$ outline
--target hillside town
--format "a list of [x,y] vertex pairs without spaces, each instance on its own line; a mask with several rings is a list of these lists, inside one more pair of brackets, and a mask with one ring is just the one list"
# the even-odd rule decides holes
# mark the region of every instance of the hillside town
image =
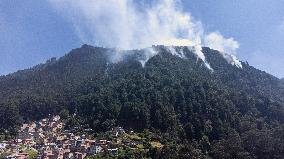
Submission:
[[[7,141],[0,141],[0,154],[7,154],[6,159],[25,159],[29,158],[48,159],[62,159],[69,158],[82,159],[88,156],[94,156],[101,153],[106,152],[116,155],[121,147],[126,145],[135,149],[140,144],[139,141],[124,139],[112,141],[107,140],[102,138],[98,139],[87,137],[89,136],[83,133],[79,134],[75,132],[70,130],[64,130],[64,123],[58,115],[35,122],[32,122],[27,124],[23,124],[19,131],[18,136],[14,139]],[[125,130],[121,127],[116,127],[106,133],[111,135],[116,138],[122,136],[126,134]],[[88,132],[93,131],[90,129],[85,129],[84,132]],[[133,133],[132,131],[129,133]]]

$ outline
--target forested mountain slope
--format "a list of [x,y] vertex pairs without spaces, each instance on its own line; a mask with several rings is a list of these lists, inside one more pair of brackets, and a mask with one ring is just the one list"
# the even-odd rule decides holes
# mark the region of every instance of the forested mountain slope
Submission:
[[242,69],[228,63],[219,52],[208,48],[203,48],[203,52],[213,71],[207,68],[202,60],[198,59],[195,54],[186,47],[173,47],[178,52],[182,51],[185,55],[184,59],[174,55],[164,46],[153,46],[153,49],[159,53],[148,60],[144,67],[139,61],[145,50],[134,50],[126,51],[122,59],[115,62],[109,62],[115,49],[109,49],[84,45],[80,48],[75,49],[60,59],[52,59],[45,63],[32,68],[14,73],[0,78],[0,132],[4,138],[14,134],[17,127],[23,121],[40,119],[51,114],[65,113],[77,115],[70,117],[70,126],[78,125],[85,127],[90,127],[97,131],[105,131],[116,125],[120,125],[126,128],[141,131],[148,129],[160,134],[166,145],[162,150],[157,150],[150,155],[159,158],[189,158],[193,157],[202,158],[210,156],[216,158],[284,158],[284,90],[283,81],[275,77],[242,62]]

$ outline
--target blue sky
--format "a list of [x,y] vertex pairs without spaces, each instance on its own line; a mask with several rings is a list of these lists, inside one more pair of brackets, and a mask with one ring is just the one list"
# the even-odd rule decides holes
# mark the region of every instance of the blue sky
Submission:
[[[264,70],[278,77],[284,77],[284,0],[271,1],[265,0],[220,0],[216,1],[208,0],[182,0],[183,11],[190,13],[196,20],[201,21],[205,32],[213,32],[218,31],[225,37],[232,37],[241,45],[237,51],[237,57],[243,61],[247,61],[252,65],[259,69]],[[41,63],[52,57],[60,57],[67,53],[72,49],[80,46],[84,43],[74,29],[74,24],[59,11],[54,8],[49,1],[25,0],[26,1],[14,0],[0,0],[0,7],[0,74],[7,74],[20,69],[28,68],[39,63]]]

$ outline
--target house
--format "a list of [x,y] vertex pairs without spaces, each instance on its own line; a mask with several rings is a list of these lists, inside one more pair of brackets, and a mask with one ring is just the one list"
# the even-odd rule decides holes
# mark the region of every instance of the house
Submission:
[[19,153],[16,155],[16,159],[27,159],[29,156],[29,154],[27,153]]
[[87,149],[87,153],[91,155],[97,154],[96,153],[96,147],[97,146],[93,145],[91,146]]
[[87,149],[87,153],[92,155],[95,154],[96,154],[96,141],[94,140],[86,140],[86,144],[88,148]]
[[62,148],[66,149],[70,149],[71,145],[70,143],[63,143]]
[[55,152],[55,154],[57,158],[58,159],[64,159],[64,153],[65,153],[63,148],[58,148]]
[[107,140],[99,140],[98,144],[101,145],[106,145],[107,144]]
[[17,139],[15,140],[14,141],[16,145],[17,145],[21,143],[22,143],[22,139]]
[[28,131],[27,126],[28,128],[28,124],[23,124],[21,128],[20,127],[20,132],[27,131]]
[[75,152],[75,155],[74,155],[76,159],[82,159],[86,157],[86,153]]
[[63,123],[62,122],[58,124],[57,127],[59,129],[63,129]]
[[32,139],[30,138],[28,139],[23,139],[22,143],[25,145],[27,145],[31,143],[32,141]]
[[55,122],[59,121],[60,120],[60,116],[58,115],[56,116],[54,116],[52,120]]
[[97,154],[103,152],[103,147],[99,145],[96,145],[95,148],[95,154]]
[[63,157],[64,159],[67,158],[69,159],[74,158],[74,154],[72,153],[67,152],[63,154],[65,155]]
[[54,154],[52,150],[45,150],[43,153],[43,154],[42,158],[45,159],[56,159],[57,158],[56,154]]
[[89,147],[96,144],[96,140],[94,140],[86,139],[85,142],[85,144]]
[[0,149],[5,149],[8,144],[4,142],[0,143]]
[[125,130],[121,127],[114,127],[116,128],[112,128],[112,133],[117,137],[119,135],[121,135],[125,133]]
[[28,159],[29,154],[27,153],[15,153],[17,154],[12,154],[14,155],[7,156],[7,159]]
[[134,148],[139,144],[135,141],[127,140],[123,140],[122,142],[123,144],[128,146],[132,148]]
[[111,148],[107,150],[114,155],[117,155],[118,153],[118,148]]

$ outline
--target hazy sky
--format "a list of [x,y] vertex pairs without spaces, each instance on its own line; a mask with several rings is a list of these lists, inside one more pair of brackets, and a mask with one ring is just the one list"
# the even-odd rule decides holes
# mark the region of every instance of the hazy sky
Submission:
[[[266,71],[278,77],[284,77],[284,0],[276,0],[272,1],[266,0],[218,0],[214,1],[210,0],[183,0],[182,7],[184,13],[191,14],[195,21],[200,21],[205,33],[218,32],[227,38],[232,38],[238,42],[239,48],[236,52],[238,58],[244,61],[248,61],[252,65],[258,68]],[[80,47],[85,42],[78,34],[78,29],[67,15],[63,7],[56,6],[52,0],[47,1],[29,0],[22,1],[20,0],[0,0],[0,74],[5,74],[13,72],[19,69],[24,69],[43,62],[52,57],[59,57],[67,53],[74,48]],[[96,21],[92,21],[91,26],[96,26]],[[70,10],[73,14],[77,12],[75,4],[75,10]],[[91,8],[86,13],[93,13]],[[144,0],[145,4],[152,1]],[[142,11],[144,6],[141,6]]]

